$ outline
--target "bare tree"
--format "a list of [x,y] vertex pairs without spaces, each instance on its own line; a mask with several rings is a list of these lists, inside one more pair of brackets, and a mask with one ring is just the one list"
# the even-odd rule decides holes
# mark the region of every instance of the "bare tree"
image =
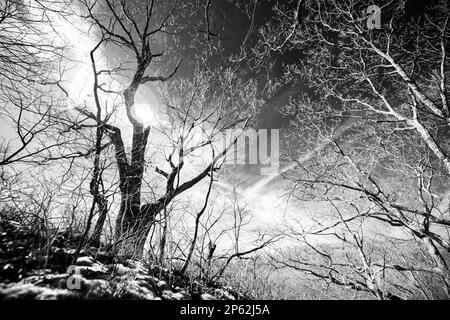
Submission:
[[64,96],[59,86],[65,71],[64,54],[67,46],[61,41],[55,41],[56,37],[52,20],[57,16],[62,19],[67,18],[70,14],[65,8],[66,1],[33,1],[5,0],[0,5],[0,64],[1,82],[0,86],[1,94],[0,100],[1,106],[0,110],[5,127],[5,139],[1,141],[1,150],[0,165],[5,165],[17,162],[43,162],[60,158],[80,156],[81,150],[71,153],[63,148],[64,143],[72,143],[69,131],[74,125],[74,121],[64,113]]
[[380,30],[368,28],[366,22],[372,18],[366,14],[367,8],[371,3],[363,1],[297,1],[296,7],[279,4],[275,7],[276,21],[261,30],[262,36],[255,52],[258,61],[263,61],[268,55],[283,52],[301,52],[308,63],[292,65],[287,68],[288,78],[294,80],[307,80],[307,85],[332,106],[336,113],[344,116],[363,117],[378,123],[390,122],[396,125],[397,130],[409,130],[425,141],[427,145],[444,168],[450,173],[450,164],[447,154],[447,144],[439,136],[438,132],[447,132],[449,120],[448,95],[448,64],[449,14],[448,5],[444,0],[426,5],[423,13],[417,17],[407,17],[405,11],[406,1],[396,1],[381,7],[382,24]]
[[[327,272],[319,272],[312,267],[330,268],[340,275],[343,262],[332,258],[328,249],[320,248],[317,243],[306,240],[307,236],[328,237],[335,238],[335,242],[350,243],[361,259],[361,266],[363,273],[362,283],[353,282],[352,289],[372,292],[377,298],[396,297],[395,292],[381,290],[378,283],[372,281],[374,272],[367,261],[372,261],[377,272],[385,275],[402,273],[394,278],[393,286],[409,296],[407,288],[400,286],[406,273],[433,275],[448,292],[449,273],[447,257],[448,247],[448,226],[447,187],[446,174],[433,166],[432,155],[425,143],[417,145],[410,140],[406,132],[394,130],[387,134],[383,134],[378,125],[369,124],[365,121],[354,123],[344,131],[340,128],[324,131],[325,121],[331,115],[324,112],[319,115],[306,112],[293,119],[294,137],[303,136],[304,129],[309,132],[308,138],[316,143],[316,147],[307,152],[299,148],[290,159],[295,163],[284,176],[295,183],[290,193],[291,197],[302,201],[316,201],[324,206],[326,211],[322,218],[314,218],[305,226],[299,225],[290,232],[304,244],[327,261],[322,264],[308,262],[301,263],[302,259],[295,259],[296,265],[302,264],[305,272],[310,271],[314,275],[345,287],[349,284],[351,277],[345,270],[347,281],[341,281]],[[410,261],[391,264],[378,261],[382,256],[375,258],[365,252],[364,247],[384,246],[379,242],[399,244],[403,240],[391,239],[391,233],[401,238],[412,239],[411,245],[407,250],[422,252],[425,262],[419,266],[415,265]],[[402,257],[405,246],[384,245],[391,256]],[[356,223],[365,226],[369,234],[363,238],[362,233],[352,227]],[[408,284],[416,286],[417,282],[408,275]],[[382,240],[374,241],[374,231]],[[371,286],[362,285],[370,280]],[[338,230],[345,228],[344,234]],[[387,269],[380,270],[380,265]],[[316,210],[321,210],[317,204]],[[351,248],[344,250],[351,252]],[[377,233],[376,229],[383,230]],[[348,267],[352,270],[351,263]]]
[[[362,219],[369,225],[384,224],[387,230],[396,229],[409,235],[418,246],[415,250],[426,249],[427,264],[422,271],[432,274],[448,292],[449,269],[446,259],[448,244],[446,195],[449,166],[448,143],[444,138],[448,129],[448,11],[446,2],[438,1],[425,5],[423,13],[410,17],[405,14],[406,1],[394,1],[381,8],[382,24],[380,29],[367,28],[367,22],[372,18],[366,14],[369,2],[359,1],[298,1],[290,4],[277,3],[274,7],[275,20],[260,29],[260,41],[253,52],[253,61],[262,66],[273,57],[289,54],[299,54],[302,62],[287,65],[284,81],[304,83],[305,90],[285,108],[285,114],[290,117],[292,126],[287,157],[291,164],[284,175],[293,182],[292,197],[303,200],[323,201],[332,206],[329,212],[341,212],[342,207],[332,207],[338,203],[346,206],[345,213],[336,220],[327,223],[313,220],[313,224],[325,233],[335,234],[335,228],[343,226],[352,239],[353,247],[361,258],[363,273],[358,286],[373,293],[379,299],[387,296],[376,284],[369,287],[365,284],[373,277],[369,268],[364,266],[363,242],[348,225]],[[336,268],[340,262],[328,262],[324,272],[315,274],[336,284],[347,285],[338,278],[331,279],[326,268]],[[322,258],[328,259],[326,252],[313,247]],[[337,240],[349,243],[350,239],[339,236]],[[410,264],[401,270],[415,271]]]
[[[132,127],[131,152],[127,155],[127,146],[120,127],[111,118],[115,111],[99,116],[82,107],[77,108],[82,115],[90,117],[105,134],[114,146],[120,182],[121,204],[116,223],[116,243],[126,247],[125,242],[132,243],[141,253],[148,233],[157,215],[177,196],[191,188],[219,167],[219,163],[233,142],[215,152],[215,157],[192,177],[183,182],[180,176],[186,160],[201,149],[210,150],[211,146],[217,147],[217,139],[225,130],[237,128],[244,129],[249,123],[251,116],[262,102],[256,95],[256,83],[252,81],[243,81],[238,78],[239,65],[227,64],[226,60],[217,67],[212,67],[208,59],[213,53],[207,53],[204,59],[196,58],[189,67],[195,70],[193,76],[177,77],[182,61],[176,58],[176,51],[187,46],[183,41],[194,41],[198,34],[190,24],[185,24],[187,18],[200,13],[194,4],[168,3],[132,4],[125,1],[107,1],[103,4],[95,1],[82,1],[86,14],[85,18],[90,21],[101,36],[105,50],[114,46],[126,51],[129,55],[115,68],[100,68],[93,60],[93,67],[97,69],[94,86],[94,96],[98,110],[105,107],[102,98],[97,99],[95,95],[109,95],[121,98],[124,104],[119,104],[114,108],[124,108],[129,123]],[[142,189],[145,169],[148,164],[146,158],[148,142],[153,140],[150,132],[153,126],[144,123],[136,114],[136,93],[139,89],[150,85],[159,90],[162,103],[173,126],[161,131],[153,124],[154,134],[166,130],[165,135],[170,144],[170,151],[166,159],[167,169],[160,164],[153,166],[158,174],[166,180],[164,193],[147,203],[142,198]],[[173,67],[163,75],[152,75],[151,72],[165,64]],[[105,86],[115,77],[125,81],[126,85],[113,88]],[[203,135],[201,141],[192,141],[192,136],[201,128]],[[128,56],[132,59],[134,66],[129,67]],[[211,37],[212,30],[209,26],[208,37]],[[200,50],[194,54],[199,57]]]

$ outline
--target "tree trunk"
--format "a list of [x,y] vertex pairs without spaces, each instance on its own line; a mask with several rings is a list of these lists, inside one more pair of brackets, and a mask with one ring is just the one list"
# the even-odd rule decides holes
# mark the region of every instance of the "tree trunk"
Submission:
[[106,199],[102,196],[99,200],[98,204],[97,204],[99,212],[99,216],[97,220],[95,228],[90,240],[90,244],[96,247],[100,247],[101,243],[100,239],[103,229],[104,224],[107,216],[108,210],[108,204]]
[[[116,243],[121,242],[121,246],[126,248],[127,254],[139,242],[133,234],[139,231],[142,217],[141,210],[141,189],[145,163],[145,151],[148,139],[149,132],[149,128],[145,128],[134,121],[133,126],[133,138],[131,156],[131,164],[126,163],[120,170],[122,170],[120,177],[121,201],[121,205],[119,213],[117,217],[115,229],[115,237]],[[130,252],[139,256],[142,252]],[[131,240],[132,248],[128,245]]]
[[435,140],[433,137],[425,127],[417,120],[413,120],[412,122],[411,120],[412,125],[414,126],[428,146],[438,159],[440,160],[448,174],[450,174],[450,160],[448,156]]

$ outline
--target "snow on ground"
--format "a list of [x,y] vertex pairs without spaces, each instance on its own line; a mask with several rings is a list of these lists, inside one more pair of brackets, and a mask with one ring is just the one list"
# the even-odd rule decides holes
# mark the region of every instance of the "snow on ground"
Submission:
[[73,273],[54,274],[49,270],[36,270],[35,274],[19,281],[6,284],[0,284],[0,299],[48,299],[52,300],[57,299],[134,299],[157,300],[187,300],[198,299],[202,300],[229,299],[236,299],[232,294],[223,289],[212,289],[207,292],[188,293],[188,288],[176,287],[154,276],[148,267],[141,262],[132,260],[127,260],[121,263],[105,265],[97,261],[91,256],[84,256],[77,259],[76,265],[69,270]]
[[221,289],[213,288],[194,282],[186,276],[175,273],[155,265],[147,264],[140,261],[114,257],[111,253],[100,251],[95,248],[82,250],[74,265],[69,265],[74,258],[75,250],[68,245],[67,239],[62,239],[61,244],[57,246],[51,246],[44,253],[36,251],[32,245],[37,237],[32,231],[9,222],[0,221],[0,299],[43,299],[47,300],[60,299],[135,299],[158,300],[185,300],[236,299],[236,297],[225,288]]

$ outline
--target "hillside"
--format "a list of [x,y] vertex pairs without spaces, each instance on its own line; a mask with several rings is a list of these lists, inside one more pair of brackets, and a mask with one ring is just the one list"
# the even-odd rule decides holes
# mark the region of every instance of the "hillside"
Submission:
[[42,251],[34,250],[36,244],[43,240],[42,235],[13,221],[0,221],[0,299],[135,299],[158,300],[231,300],[240,299],[244,297],[230,288],[210,284],[209,286],[195,281],[179,273],[153,265],[130,259],[113,257],[111,253],[93,248],[82,250],[74,265],[71,265],[76,245],[76,238],[70,238],[64,233],[59,233],[55,238],[51,246]]

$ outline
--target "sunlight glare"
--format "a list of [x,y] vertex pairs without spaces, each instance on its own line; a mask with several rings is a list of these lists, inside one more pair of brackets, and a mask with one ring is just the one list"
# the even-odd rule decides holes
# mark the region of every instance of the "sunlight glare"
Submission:
[[134,107],[133,112],[132,114],[135,119],[145,127],[147,127],[155,124],[156,122],[155,114],[154,113],[151,106],[148,104],[144,104],[140,103],[142,104],[135,104]]

